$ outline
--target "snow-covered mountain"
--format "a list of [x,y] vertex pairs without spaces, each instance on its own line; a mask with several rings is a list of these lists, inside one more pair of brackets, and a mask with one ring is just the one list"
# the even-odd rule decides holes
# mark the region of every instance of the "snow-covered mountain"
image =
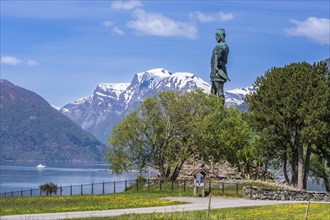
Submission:
[[251,87],[241,88],[234,89],[225,91],[225,104],[227,107],[232,106],[239,106],[243,104],[244,104],[244,98],[246,95],[251,93],[255,91],[255,90],[252,85]]
[[[98,85],[92,95],[86,98],[82,98],[72,103],[66,105],[59,110],[66,115],[83,128],[91,133],[100,140],[105,143],[107,142],[113,126],[118,123],[121,119],[138,106],[147,97],[151,97],[162,91],[166,91],[171,90],[183,92],[189,91],[197,89],[201,89],[208,93],[210,90],[210,85],[199,77],[191,73],[185,72],[180,72],[172,73],[163,68],[158,68],[135,74],[131,83],[102,83]],[[243,103],[244,96],[252,91],[252,88],[230,90],[225,92],[226,103],[227,107],[233,105],[237,106]]]

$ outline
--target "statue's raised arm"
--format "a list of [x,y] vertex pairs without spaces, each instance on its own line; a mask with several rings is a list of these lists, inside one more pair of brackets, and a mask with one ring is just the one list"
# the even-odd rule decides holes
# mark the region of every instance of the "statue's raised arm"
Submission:
[[224,83],[231,80],[228,77],[226,67],[229,50],[228,46],[225,42],[225,38],[226,34],[224,29],[218,29],[216,33],[216,38],[217,44],[213,50],[211,60],[211,72],[210,77],[212,85],[211,92],[211,93],[223,98],[224,98]]

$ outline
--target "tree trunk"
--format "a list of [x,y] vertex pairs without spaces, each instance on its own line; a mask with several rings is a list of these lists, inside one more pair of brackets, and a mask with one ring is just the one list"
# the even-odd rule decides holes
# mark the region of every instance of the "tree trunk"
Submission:
[[182,167],[185,160],[183,160],[183,162],[179,160],[176,166],[175,167],[173,172],[171,176],[171,181],[176,181],[177,178],[180,172]]
[[324,180],[324,184],[327,192],[330,192],[330,187],[329,178],[326,174],[325,177],[323,180]]
[[260,167],[262,168],[260,169],[263,169],[262,177],[264,181],[265,180],[267,179],[267,176],[266,176],[268,172],[266,171],[268,171],[269,163],[267,162],[265,162],[264,167],[263,167],[262,163]]
[[304,174],[303,185],[303,189],[307,189],[307,183],[308,179],[309,167],[310,161],[311,151],[312,147],[311,149],[311,145],[309,142],[307,147],[306,154],[305,165]]
[[214,163],[214,156],[210,156],[211,169],[211,173],[214,175],[215,174]]
[[246,163],[245,166],[246,171],[244,172],[247,174],[247,178],[250,179],[250,175],[251,177],[250,172],[250,167],[248,163]]
[[167,165],[165,172],[165,176],[164,174],[165,179],[169,179],[170,175],[171,171],[170,173],[171,169],[169,165]]
[[298,152],[298,177],[297,175],[298,179],[298,186],[297,184],[298,189],[303,190],[304,188],[304,159],[303,146],[299,145],[297,146]]
[[160,164],[159,167],[160,174],[162,178],[167,178],[167,174],[168,176],[167,172],[167,168],[165,164]]
[[177,178],[179,174],[180,170],[180,167],[179,169],[177,165],[176,167],[175,167],[170,179],[172,180],[170,181],[174,181],[172,182],[176,181]]
[[326,171],[326,166],[328,165],[324,164],[327,162],[325,161],[321,158],[320,159],[322,164],[322,168],[323,168],[321,172],[322,172],[322,177],[324,182],[324,186],[325,186],[327,192],[330,192],[330,188],[329,177]]
[[290,182],[287,172],[287,152],[285,151],[283,155],[283,171],[285,179],[287,183],[291,183]]
[[295,186],[297,186],[297,182],[298,170],[298,153],[297,149],[294,144],[292,147],[293,154],[292,155],[292,176],[291,183]]

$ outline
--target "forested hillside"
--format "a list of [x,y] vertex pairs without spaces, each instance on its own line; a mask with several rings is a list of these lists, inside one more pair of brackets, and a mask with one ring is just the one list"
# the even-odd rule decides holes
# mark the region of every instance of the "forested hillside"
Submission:
[[15,85],[6,80],[1,80],[1,102],[0,106],[1,126],[1,140],[0,138],[1,153],[0,157],[2,161],[53,161],[100,161],[104,150],[104,146],[90,134],[75,124],[68,118],[55,109],[41,97],[35,93]]

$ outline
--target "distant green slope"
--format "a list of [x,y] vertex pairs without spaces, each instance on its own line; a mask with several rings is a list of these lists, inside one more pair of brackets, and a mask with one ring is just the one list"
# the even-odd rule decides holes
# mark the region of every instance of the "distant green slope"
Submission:
[[6,80],[0,80],[1,91],[0,96],[0,122],[0,160],[5,161],[49,161],[53,162],[58,161],[76,162],[101,161],[105,146],[90,134],[72,122],[71,120],[55,109],[41,97],[35,93],[15,85]]

